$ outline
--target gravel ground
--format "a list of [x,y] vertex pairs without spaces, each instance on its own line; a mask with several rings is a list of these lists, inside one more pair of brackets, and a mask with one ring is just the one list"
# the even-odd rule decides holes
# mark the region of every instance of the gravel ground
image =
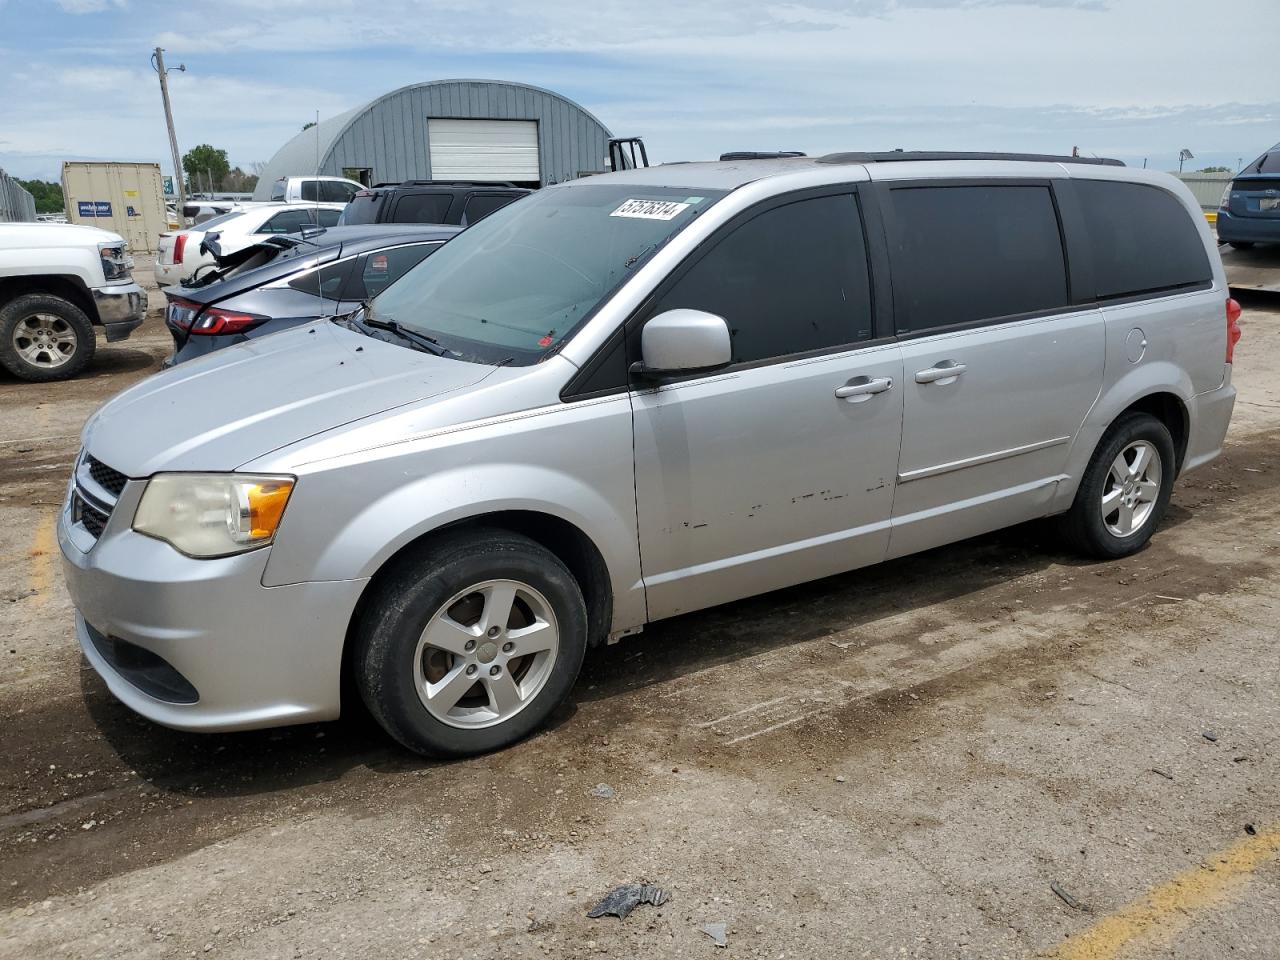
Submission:
[[[1045,956],[1126,904],[1207,862],[1221,871],[1221,893],[1159,912],[1144,937],[1102,957],[1280,957],[1280,868],[1270,855],[1230,875],[1228,847],[1259,841],[1280,823],[1280,708],[1276,624],[1280,618],[1280,303],[1249,298],[1235,372],[1241,394],[1225,457],[1179,482],[1168,518],[1147,551],[1115,564],[1082,563],[1060,549],[1044,525],[1022,527],[836,578],[673,620],[590,655],[573,701],[546,731],[503,753],[448,765],[424,762],[395,747],[361,714],[336,723],[233,735],[189,736],[150,725],[116,703],[78,655],[50,532],[83,420],[104,398],[156,369],[169,344],[157,318],[123,344],[103,345],[89,374],[68,384],[0,383],[0,690],[0,957],[660,957],[721,955],[703,925],[727,924],[726,957],[993,957]],[[587,919],[588,908],[615,884],[643,880],[663,886],[671,900],[619,919]]]

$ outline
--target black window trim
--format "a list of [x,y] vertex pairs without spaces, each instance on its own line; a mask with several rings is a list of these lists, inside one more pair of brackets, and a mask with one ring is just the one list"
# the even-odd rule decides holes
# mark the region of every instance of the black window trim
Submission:
[[[910,314],[900,286],[904,281],[901,274],[891,274],[891,284],[895,295],[894,338],[904,342],[949,333],[1083,312],[1097,307],[1096,302],[1079,300],[1075,291],[1092,288],[1084,285],[1091,278],[1081,271],[1073,271],[1073,261],[1066,221],[1075,223],[1079,210],[1073,207],[1065,217],[1062,209],[1067,206],[1059,196],[1058,187],[1063,178],[1035,177],[982,177],[919,178],[875,182],[873,189],[880,197],[885,228],[885,258],[900,229],[890,194],[895,190],[937,187],[982,187],[1027,186],[1047,188],[1055,212],[1066,280],[1066,303],[1060,306],[1027,312],[990,317],[916,330],[901,328],[896,303],[903,302],[902,319],[910,323]],[[1076,202],[1073,194],[1070,201],[1073,206]]]
[[[593,399],[619,393],[654,390],[666,386],[713,378],[766,366],[781,365],[830,355],[834,356],[892,343],[892,294],[888,286],[887,266],[883,246],[883,227],[877,198],[870,197],[866,180],[826,184],[772,195],[740,211],[718,227],[682,259],[606,339],[561,390],[560,399],[564,402]],[[628,373],[624,383],[588,392],[579,392],[603,364],[608,362],[621,337],[623,349],[630,349],[650,315],[653,304],[733,231],[763,213],[789,204],[831,196],[852,196],[860,215],[870,286],[873,337],[867,339],[750,361],[730,364],[712,371],[702,371],[666,378],[649,386],[638,384]]]

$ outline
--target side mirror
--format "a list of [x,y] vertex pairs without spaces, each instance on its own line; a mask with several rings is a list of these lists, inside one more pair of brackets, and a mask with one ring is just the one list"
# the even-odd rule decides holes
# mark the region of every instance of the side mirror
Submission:
[[714,370],[728,365],[732,358],[730,334],[726,321],[719,316],[695,309],[673,309],[652,318],[643,327],[641,338],[642,363],[633,365],[632,373],[644,376],[666,376]]

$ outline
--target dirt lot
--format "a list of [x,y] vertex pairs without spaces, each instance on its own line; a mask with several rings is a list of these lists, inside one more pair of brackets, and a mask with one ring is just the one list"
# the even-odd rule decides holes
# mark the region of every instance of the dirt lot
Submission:
[[[366,719],[223,737],[176,734],[138,719],[114,701],[77,654],[51,530],[84,418],[106,397],[157,368],[168,341],[156,319],[123,344],[103,346],[89,375],[67,384],[0,386],[0,835],[0,957],[692,957],[718,954],[703,925],[727,923],[727,957],[1280,957],[1280,698],[1280,496],[1280,301],[1249,297],[1235,372],[1242,393],[1225,457],[1180,482],[1165,526],[1144,553],[1113,565],[1084,564],[1059,549],[1048,530],[1034,525],[670,622],[590,655],[573,704],[541,735],[498,755],[452,764],[428,764],[392,746]],[[643,879],[670,891],[666,906],[641,906],[624,922],[584,914],[614,884]]]

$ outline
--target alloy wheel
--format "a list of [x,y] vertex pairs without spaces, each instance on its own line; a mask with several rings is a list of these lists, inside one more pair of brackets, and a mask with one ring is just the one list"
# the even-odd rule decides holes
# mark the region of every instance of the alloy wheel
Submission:
[[78,341],[75,332],[65,320],[53,314],[37,313],[20,320],[13,329],[12,342],[16,352],[26,362],[41,369],[53,369],[61,367],[71,360],[78,348]]
[[1154,444],[1145,440],[1137,440],[1124,447],[1113,461],[1103,486],[1101,509],[1104,526],[1113,536],[1124,538],[1139,531],[1153,514],[1161,490],[1162,468],[1160,453]]
[[512,579],[483,581],[457,593],[434,614],[419,639],[413,656],[415,688],[424,707],[438,720],[455,728],[472,729],[494,726],[512,718],[537,697],[551,675],[559,647],[559,633],[555,613],[544,595],[529,585]]

